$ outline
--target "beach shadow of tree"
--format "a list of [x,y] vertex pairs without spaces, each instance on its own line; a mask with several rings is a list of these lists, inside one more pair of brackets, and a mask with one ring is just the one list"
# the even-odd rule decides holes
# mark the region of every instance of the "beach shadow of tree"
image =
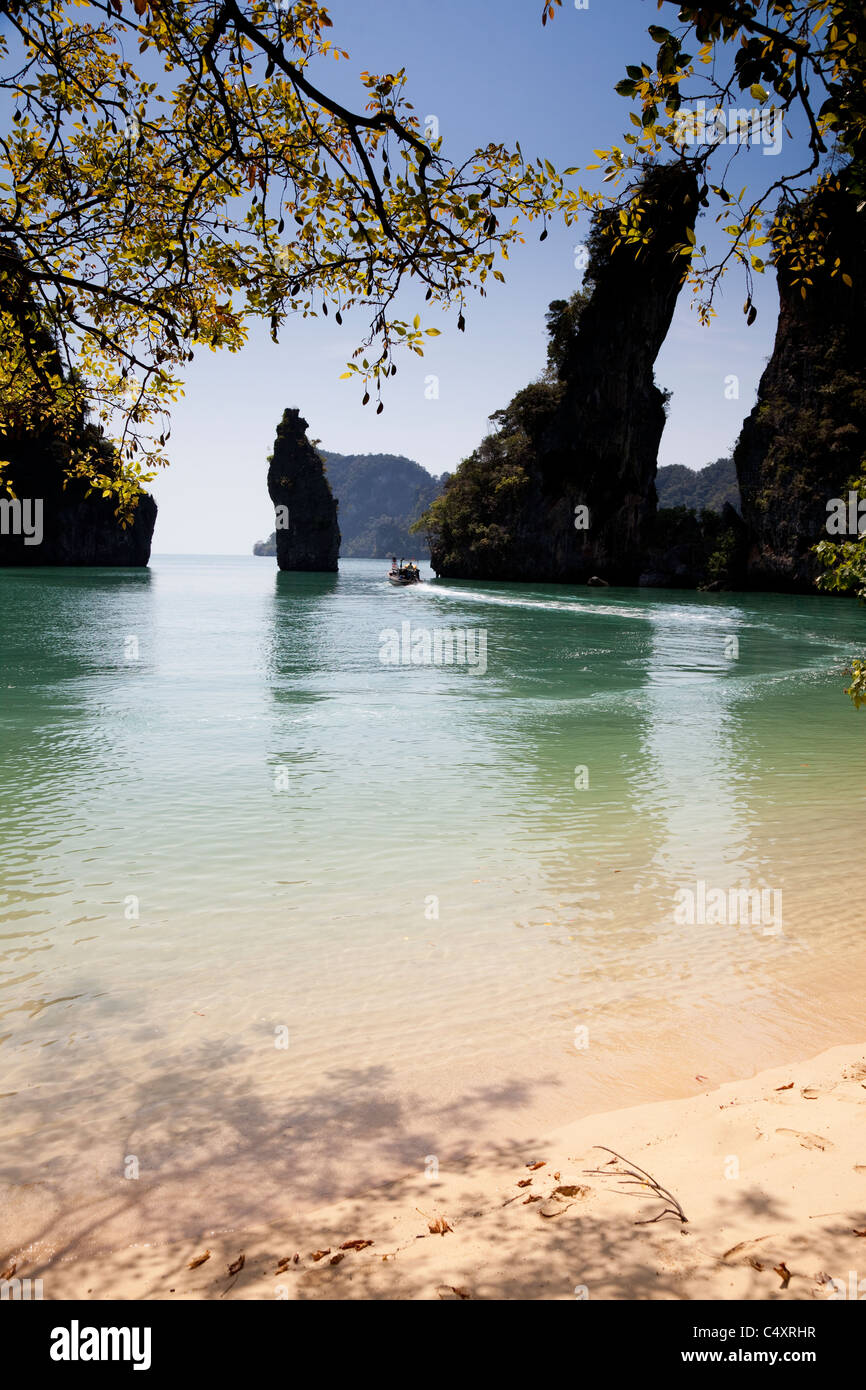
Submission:
[[[70,1127],[50,1114],[38,1090],[17,1095],[8,1111],[3,1165],[7,1212],[13,1197],[30,1194],[16,1212],[20,1238],[0,1256],[5,1265],[26,1244],[50,1254],[51,1260],[76,1258],[124,1244],[198,1236],[203,1229],[261,1224],[393,1182],[408,1173],[421,1174],[428,1155],[456,1164],[479,1143],[491,1115],[510,1115],[529,1103],[544,1079],[515,1079],[502,1085],[481,1087],[441,1111],[422,1096],[397,1096],[388,1066],[341,1067],[326,1071],[317,1085],[283,1096],[272,1086],[255,1088],[250,1067],[241,1065],[233,1048],[199,1044],[175,1053],[134,1083],[109,1061],[88,1082],[88,1125]],[[31,1270],[35,1277],[49,1267],[48,1257]]]
[[[530,1098],[533,1084],[520,1079],[500,1088],[480,1086],[450,1107],[464,1119],[463,1137],[439,1153],[441,1180],[427,1183],[420,1168],[437,1143],[437,1123],[416,1104],[388,1096],[388,1067],[337,1068],[302,1096],[276,1105],[270,1096],[251,1092],[248,1078],[221,1073],[219,1113],[214,1116],[212,1093],[195,1092],[178,1124],[149,1142],[152,1177],[111,1183],[71,1205],[62,1179],[40,1180],[53,1207],[31,1239],[51,1247],[52,1257],[29,1261],[18,1273],[45,1279],[47,1297],[221,1298],[314,1300],[451,1299],[699,1300],[708,1297],[708,1276],[722,1272],[726,1297],[766,1300],[808,1296],[805,1271],[792,1259],[793,1285],[788,1290],[765,1259],[749,1263],[749,1252],[730,1265],[697,1228],[670,1217],[651,1225],[636,1224],[643,1214],[615,1182],[591,1173],[599,1154],[591,1149],[574,1161],[590,1192],[551,1218],[517,1186],[550,1146],[539,1136],[494,1144],[484,1141],[485,1120]],[[196,1049],[139,1089],[126,1115],[118,1147],[129,1149],[159,1110],[201,1076],[202,1054]],[[727,1220],[754,1228],[756,1237],[787,1219],[785,1201],[746,1186],[725,1198]],[[191,1282],[186,1268],[206,1230],[215,1256]],[[548,1166],[534,1174],[532,1194],[549,1197],[558,1175]],[[358,1142],[361,1165],[347,1176],[334,1151]],[[232,1278],[226,1270],[244,1233],[245,1268]],[[431,1217],[446,1211],[449,1228],[443,1236],[431,1232]],[[340,1253],[344,1241],[373,1239],[370,1249]],[[304,1157],[296,1147],[312,1131],[318,1146]],[[312,1262],[318,1247],[341,1260]],[[72,1147],[80,1160],[88,1139],[82,1133]],[[102,1265],[92,1252],[100,1247],[115,1252]],[[106,1073],[102,1083],[107,1095],[116,1078]],[[229,1193],[232,1217],[221,1229]],[[164,1089],[154,1099],[157,1078]]]
[[[606,1127],[603,1115],[588,1150],[570,1154],[568,1181],[588,1187],[552,1215],[547,1211],[558,1181],[548,1140],[538,1134],[494,1141],[556,1079],[523,1076],[496,1085],[481,1083],[439,1105],[423,1095],[398,1091],[396,1071],[385,1065],[338,1066],[324,1070],[316,1085],[298,1086],[271,1045],[256,1064],[228,1037],[190,1043],[152,1054],[147,1072],[133,1079],[111,1060],[87,1080],[91,1123],[70,1127],[37,1089],[7,1098],[6,1179],[17,1204],[6,1202],[7,1227],[17,1238],[0,1253],[0,1269],[18,1259],[18,1277],[44,1278],[47,1298],[153,1298],[426,1299],[776,1299],[815,1297],[817,1221],[805,1231],[784,1191],[767,1189],[758,1163],[751,1181],[725,1185],[711,1201],[685,1200],[689,1223],[670,1216],[648,1225],[663,1203],[656,1196],[619,1191],[616,1174],[599,1172]],[[823,1268],[837,1274],[850,1264],[851,1224],[836,1213],[821,1227]],[[643,1160],[663,1182],[671,1155],[688,1153],[688,1135],[672,1136]],[[720,1230],[740,1230],[747,1236],[728,1250],[717,1247]],[[210,1262],[189,1274],[189,1261],[206,1246],[214,1251]],[[236,1276],[226,1273],[242,1239],[246,1263]],[[375,1242],[363,1251],[340,1249],[353,1239]],[[123,1176],[129,1157],[137,1159],[138,1177]],[[430,1230],[440,1216],[448,1223],[444,1236]]]

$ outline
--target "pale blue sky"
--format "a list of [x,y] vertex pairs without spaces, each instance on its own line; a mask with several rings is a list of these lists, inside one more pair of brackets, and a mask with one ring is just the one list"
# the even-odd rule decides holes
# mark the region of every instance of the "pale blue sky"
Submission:
[[[242,355],[200,353],[186,376],[186,397],[175,411],[171,447],[172,467],[152,485],[161,509],[153,546],[156,553],[248,553],[253,543],[272,530],[272,512],[266,489],[266,460],[284,407],[297,406],[309,422],[311,436],[336,451],[405,453],[436,473],[453,469],[487,431],[487,417],[543,369],[545,354],[544,314],[550,299],[565,297],[580,283],[573,250],[587,230],[554,224],[544,244],[533,228],[506,268],[507,281],[470,305],[465,335],[456,331],[456,318],[434,314],[409,298],[400,308],[443,330],[422,359],[408,355],[389,385],[383,414],[362,407],[357,383],[337,380],[366,323],[349,315],[340,329],[331,318],[293,322],[277,347],[257,328]],[[420,116],[437,115],[445,153],[457,160],[492,138],[550,159],[560,168],[593,162],[593,149],[611,146],[627,128],[629,104],[612,91],[628,63],[651,58],[654,49],[645,28],[675,19],[674,8],[660,18],[654,0],[591,0],[584,11],[567,2],[551,25],[541,28],[539,0],[440,0],[433,6],[414,0],[333,0],[334,40],[350,52],[351,64],[328,64],[318,79],[360,107],[356,72],[408,69],[410,99]],[[758,321],[745,328],[743,280],[733,271],[711,328],[701,328],[685,293],[656,367],[657,380],[674,392],[659,461],[699,467],[729,451],[754,400],[757,381],[772,344],[776,313],[775,285],[769,275],[757,286]],[[764,177],[786,160],[746,154],[744,168]],[[725,399],[724,380],[732,372],[740,379],[740,400]],[[425,400],[424,379],[429,372],[439,377],[439,400]]]

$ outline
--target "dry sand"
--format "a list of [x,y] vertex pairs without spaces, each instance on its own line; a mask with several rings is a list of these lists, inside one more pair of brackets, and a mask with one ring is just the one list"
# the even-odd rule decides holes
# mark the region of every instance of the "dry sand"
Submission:
[[[42,1277],[45,1299],[574,1299],[822,1299],[866,1288],[866,1045],[837,1047],[807,1062],[786,1066],[682,1100],[668,1100],[585,1118],[530,1145],[516,1142],[491,1154],[481,1148],[433,1179],[418,1174],[282,1224],[217,1235],[204,1229],[198,1241],[131,1248],[80,1260],[62,1249],[48,1262],[17,1254],[18,1277]],[[607,1146],[646,1171],[672,1193],[688,1220],[664,1211],[667,1202],[648,1188],[617,1178],[618,1164],[600,1146]],[[210,1257],[191,1271],[187,1264],[208,1249]],[[340,1248],[349,1241],[372,1241],[362,1250]],[[226,1271],[243,1254],[243,1266],[233,1277]],[[437,1220],[447,1225],[444,1235],[431,1231]]]

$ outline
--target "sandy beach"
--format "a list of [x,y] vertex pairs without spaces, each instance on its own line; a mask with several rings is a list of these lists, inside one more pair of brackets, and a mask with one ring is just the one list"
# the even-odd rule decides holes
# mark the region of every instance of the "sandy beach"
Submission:
[[218,1233],[203,1229],[199,1240],[129,1248],[76,1260],[70,1247],[40,1262],[21,1252],[3,1252],[18,1278],[42,1278],[44,1299],[597,1299],[750,1300],[848,1298],[866,1295],[866,1044],[837,1046],[813,1059],[784,1066],[680,1100],[668,1100],[588,1117],[541,1138],[476,1151],[434,1176],[416,1174],[286,1223]]

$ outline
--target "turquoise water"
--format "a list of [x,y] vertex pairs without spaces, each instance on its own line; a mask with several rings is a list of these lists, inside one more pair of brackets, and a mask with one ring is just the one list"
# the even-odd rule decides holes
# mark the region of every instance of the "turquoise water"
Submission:
[[[191,1190],[215,1223],[248,1219],[264,1202],[316,1203],[471,1145],[533,1135],[587,1111],[697,1089],[696,1073],[720,1081],[860,1035],[855,992],[863,931],[856,913],[866,725],[843,695],[845,661],[866,646],[865,613],[850,601],[444,582],[393,591],[380,561],[342,561],[339,576],[278,575],[267,558],[156,558],[150,571],[0,571],[3,622],[0,658],[3,856],[0,871],[0,1142],[11,1225],[29,1239],[64,1240],[94,1195],[117,1194],[116,1212],[93,1216],[90,1239],[106,1243],[184,1224]],[[781,893],[782,924],[677,921],[677,894],[698,884]],[[484,665],[384,664],[387,629],[467,629]],[[122,1168],[132,1154],[142,1169],[133,1204]]]

